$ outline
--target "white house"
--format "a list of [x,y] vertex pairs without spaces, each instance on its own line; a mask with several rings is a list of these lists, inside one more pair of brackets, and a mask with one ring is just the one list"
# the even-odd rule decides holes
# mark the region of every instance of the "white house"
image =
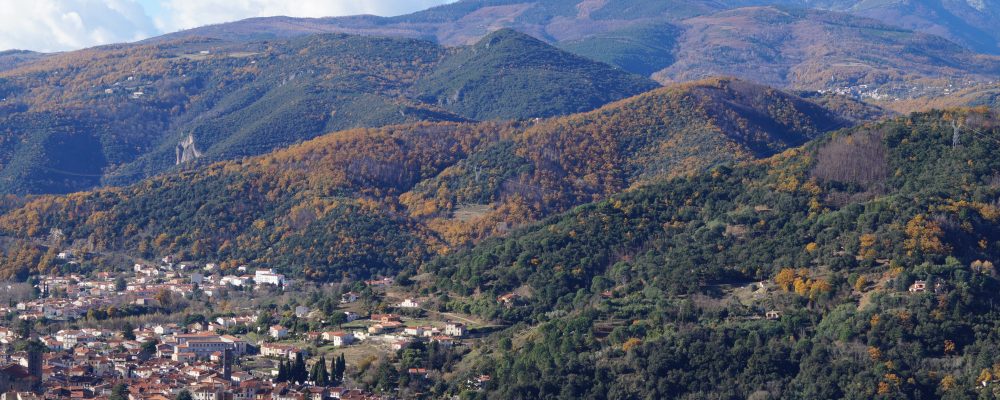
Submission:
[[295,308],[295,315],[300,318],[302,318],[308,315],[310,311],[310,307],[302,306],[300,305]]
[[339,331],[334,332],[324,332],[322,335],[322,339],[331,342],[336,347],[342,347],[350,344],[354,341],[354,336],[350,333]]
[[425,330],[421,327],[406,327],[404,330],[404,334],[411,336],[422,336],[424,331]]
[[351,322],[356,320],[360,317],[357,313],[349,311],[344,311],[345,316],[346,318],[346,322]]
[[461,323],[453,322],[448,322],[445,327],[444,334],[448,336],[455,337],[463,337],[467,333],[465,325]]
[[153,328],[153,332],[157,334],[158,335],[164,335],[174,333],[174,328],[173,330],[170,326],[164,325],[157,325]]
[[295,346],[289,345],[270,343],[265,343],[260,346],[260,355],[268,357],[274,357],[291,359],[295,359],[296,355],[302,352],[302,350]]
[[215,321],[218,324],[224,328],[229,328],[234,326],[237,324],[236,319],[232,317],[228,318],[224,317],[217,317]]
[[247,280],[241,277],[230,275],[228,275],[223,277],[219,280],[219,284],[224,286],[227,285],[232,285],[238,287],[240,287],[247,283]]
[[272,338],[280,339],[284,338],[288,336],[288,329],[280,325],[274,325],[269,328],[269,334]]
[[420,307],[420,303],[412,299],[406,298],[408,299],[404,299],[401,303],[399,303],[398,307],[403,308],[418,308]]
[[352,292],[343,293],[341,297],[341,303],[352,303],[357,301],[359,297],[359,294],[355,292],[351,291]]

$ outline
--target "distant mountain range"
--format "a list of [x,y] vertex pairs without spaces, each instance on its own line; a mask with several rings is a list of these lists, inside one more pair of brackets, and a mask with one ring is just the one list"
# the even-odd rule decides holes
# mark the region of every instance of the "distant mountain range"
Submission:
[[910,89],[928,80],[955,81],[977,77],[982,82],[1000,75],[1000,57],[979,55],[936,36],[915,33],[871,20],[833,12],[767,7],[730,10],[681,21],[684,32],[678,39],[673,63],[652,75],[661,81],[689,80],[712,75],[735,75],[771,85],[819,90],[864,85],[883,89],[883,95],[906,98],[923,95]]
[[972,0],[965,2],[931,0],[911,1],[738,1],[566,0],[534,1],[496,0],[492,1],[461,1],[408,15],[389,18],[366,16],[342,18],[298,19],[281,17],[253,19],[174,33],[154,40],[203,36],[239,40],[291,36],[330,31],[360,34],[424,38],[448,45],[471,44],[488,33],[501,28],[512,28],[581,55],[668,83],[719,75],[728,75],[787,88],[835,91],[880,102],[944,96],[946,88],[963,89],[990,82],[1000,75],[1000,58],[982,54],[1000,54],[1000,33],[990,27],[1000,26],[1000,9],[995,0]]
[[874,19],[903,28],[941,36],[979,52],[1000,54],[1000,4],[995,0],[701,0],[688,1],[667,0],[463,0],[408,15],[386,18],[369,16],[305,19],[281,17],[253,19],[198,28],[169,35],[165,38],[204,36],[232,39],[264,39],[322,32],[334,32],[415,37],[433,40],[446,44],[470,44],[490,31],[502,28],[512,28],[552,42],[560,42],[657,22],[677,21],[735,8],[761,6],[782,6],[837,11]]

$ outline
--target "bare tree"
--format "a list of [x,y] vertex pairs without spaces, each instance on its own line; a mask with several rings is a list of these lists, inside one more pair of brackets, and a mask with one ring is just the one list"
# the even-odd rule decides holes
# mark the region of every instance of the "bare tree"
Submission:
[[819,150],[816,164],[811,174],[819,180],[861,185],[867,190],[879,189],[883,186],[888,176],[887,149],[881,132],[864,131],[848,136],[843,136],[835,138],[828,144]]

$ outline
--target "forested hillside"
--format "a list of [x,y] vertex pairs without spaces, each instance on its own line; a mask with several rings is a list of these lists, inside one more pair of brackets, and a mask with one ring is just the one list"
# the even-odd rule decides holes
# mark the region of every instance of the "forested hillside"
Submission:
[[[509,123],[423,123],[337,132],[266,156],[213,164],[197,171],[170,174],[126,187],[35,199],[22,206],[14,203],[0,219],[0,227],[6,235],[24,240],[45,240],[53,229],[62,230],[67,244],[95,251],[123,252],[140,258],[172,253],[191,261],[222,262],[226,269],[245,263],[271,266],[288,273],[318,280],[338,279],[343,274],[359,277],[416,267],[435,253],[444,253],[529,222],[664,177],[686,176],[714,167],[768,156],[801,144],[828,131],[850,125],[848,121],[814,103],[786,93],[746,82],[720,79],[659,89],[588,113],[533,122]],[[1,268],[4,276],[19,276],[54,265],[37,251],[18,247],[9,250]]]
[[0,71],[12,69],[21,64],[36,60],[45,56],[44,54],[22,50],[8,50],[6,51],[0,51]]
[[[423,289],[438,294],[444,305],[512,323],[510,330],[497,335],[495,347],[484,349],[469,375],[490,374],[489,398],[965,398],[991,395],[996,388],[997,274],[991,261],[1000,253],[999,163],[991,156],[1000,138],[1000,120],[995,112],[980,109],[919,114],[847,130],[768,159],[658,183],[582,207],[510,235],[434,261],[415,271],[437,277]],[[917,280],[926,285],[908,291]]]
[[[87,189],[104,183],[127,184],[172,168],[180,161],[192,161],[178,156],[178,144],[190,137],[192,143],[188,153],[202,156],[200,163],[260,154],[332,131],[422,121],[464,121],[472,119],[523,119],[585,111],[656,87],[656,83],[586,59],[575,57],[543,43],[508,33],[501,47],[478,46],[478,50],[448,49],[426,41],[342,35],[319,35],[264,42],[230,42],[206,39],[192,39],[154,44],[109,46],[47,56],[31,62],[11,58],[33,55],[13,52],[0,59],[11,59],[11,68],[0,73],[0,193],[61,193]],[[418,100],[416,95],[465,76],[461,99],[454,107]],[[469,51],[477,52],[479,64],[455,64],[454,57]],[[560,101],[514,101],[529,94],[539,99],[564,99]],[[485,108],[483,99],[508,99]],[[572,97],[561,94],[567,86],[577,88]]]
[[[715,79],[663,88],[586,113],[538,122],[526,128],[522,134],[500,142],[458,163],[435,178],[422,182],[400,199],[413,214],[433,217],[433,226],[457,243],[489,236],[515,223],[562,211],[576,205],[597,200],[644,182],[702,171],[715,166],[764,157],[801,144],[825,132],[850,125],[849,121],[813,103],[777,90],[737,80]],[[477,224],[457,223],[451,218],[478,205]]]
[[484,37],[474,45],[457,49],[443,59],[438,67],[414,86],[418,99],[472,119],[483,120],[512,118],[547,117],[591,110],[616,100],[653,89],[657,85],[649,80],[568,54],[530,36],[510,30],[498,30]]

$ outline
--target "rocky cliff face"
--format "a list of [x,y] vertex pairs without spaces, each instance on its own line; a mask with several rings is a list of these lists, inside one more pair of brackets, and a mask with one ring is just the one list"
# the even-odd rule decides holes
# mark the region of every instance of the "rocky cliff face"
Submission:
[[175,149],[176,157],[175,164],[179,164],[193,160],[203,155],[196,149],[194,141],[193,134],[189,134],[186,138],[179,142]]

